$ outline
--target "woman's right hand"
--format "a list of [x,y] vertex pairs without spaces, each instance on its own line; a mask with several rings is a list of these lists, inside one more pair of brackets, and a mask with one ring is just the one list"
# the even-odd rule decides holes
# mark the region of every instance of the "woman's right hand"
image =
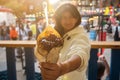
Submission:
[[40,66],[42,77],[43,80],[56,80],[61,74],[61,68],[58,64],[45,62],[41,62],[40,65]]

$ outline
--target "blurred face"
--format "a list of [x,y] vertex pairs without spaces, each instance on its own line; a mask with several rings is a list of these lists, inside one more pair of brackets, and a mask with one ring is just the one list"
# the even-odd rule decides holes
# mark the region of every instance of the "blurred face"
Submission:
[[77,19],[73,17],[70,13],[71,12],[66,12],[68,11],[64,12],[62,15],[61,22],[62,27],[63,27],[65,32],[67,32],[73,29],[74,28],[76,23],[77,23]]

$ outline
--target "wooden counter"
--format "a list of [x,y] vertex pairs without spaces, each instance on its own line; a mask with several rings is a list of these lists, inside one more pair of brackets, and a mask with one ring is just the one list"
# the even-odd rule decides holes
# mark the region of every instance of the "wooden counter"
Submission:
[[[36,43],[36,41],[0,41],[0,47],[35,47]],[[116,49],[120,49],[120,41],[116,42],[112,41],[106,41],[108,42],[104,41],[91,41],[91,48],[109,48]]]

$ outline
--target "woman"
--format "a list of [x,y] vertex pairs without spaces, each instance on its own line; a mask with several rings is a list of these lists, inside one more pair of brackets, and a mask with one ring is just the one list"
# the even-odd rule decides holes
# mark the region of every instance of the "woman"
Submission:
[[87,35],[84,30],[82,26],[81,28],[79,25],[81,21],[81,17],[77,9],[74,5],[67,3],[59,7],[56,11],[54,17],[56,24],[55,29],[60,33],[64,40],[63,48],[61,49],[60,54],[59,60],[57,64],[52,63],[42,62],[40,63],[40,67],[42,75],[43,80],[86,80],[86,71],[88,63],[90,50],[90,44]]

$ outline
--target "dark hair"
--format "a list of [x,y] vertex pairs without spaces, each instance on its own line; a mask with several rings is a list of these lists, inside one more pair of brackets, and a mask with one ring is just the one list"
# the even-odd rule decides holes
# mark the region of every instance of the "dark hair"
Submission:
[[67,12],[71,12],[70,13],[74,18],[78,20],[76,24],[75,25],[76,28],[81,22],[81,17],[79,12],[76,7],[76,6],[73,5],[69,3],[65,3],[67,4],[64,4],[57,8],[56,12],[55,10],[54,18],[56,22],[56,24],[55,28],[61,35],[62,37],[64,35],[64,31],[62,26],[60,22],[61,22],[62,14],[67,11]]
[[97,79],[101,79],[101,78],[103,75],[105,70],[105,66],[104,62],[101,61],[97,63],[98,67],[97,75]]

